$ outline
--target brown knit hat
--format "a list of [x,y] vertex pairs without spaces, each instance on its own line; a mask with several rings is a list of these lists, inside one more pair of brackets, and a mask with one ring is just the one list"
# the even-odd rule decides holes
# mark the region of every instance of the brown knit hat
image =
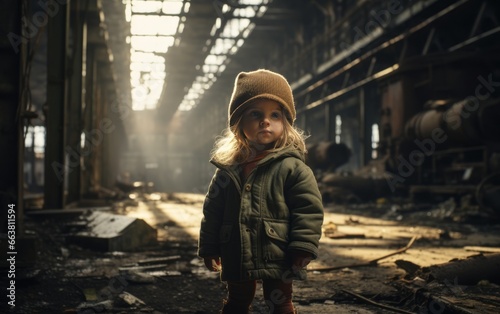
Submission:
[[264,69],[260,69],[252,72],[240,72],[236,78],[235,83],[228,110],[229,126],[233,126],[244,111],[250,102],[256,99],[263,98],[274,100],[281,104],[285,109],[287,119],[292,125],[296,117],[296,113],[292,91],[290,86],[285,78],[280,74]]

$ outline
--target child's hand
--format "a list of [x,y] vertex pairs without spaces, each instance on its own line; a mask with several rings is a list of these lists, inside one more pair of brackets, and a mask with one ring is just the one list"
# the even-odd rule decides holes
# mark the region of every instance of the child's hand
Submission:
[[296,250],[291,252],[292,262],[292,268],[294,271],[298,271],[304,268],[310,263],[313,258],[312,254],[308,252]]
[[208,270],[216,272],[221,271],[221,266],[220,257],[218,256],[210,256],[208,257],[204,257],[204,263],[206,267]]

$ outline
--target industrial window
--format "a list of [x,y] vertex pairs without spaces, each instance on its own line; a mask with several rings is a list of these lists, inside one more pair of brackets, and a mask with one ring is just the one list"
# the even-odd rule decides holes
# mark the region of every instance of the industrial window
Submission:
[[153,1],[123,0],[126,6],[125,11],[126,20],[131,23],[131,36],[127,37],[127,41],[131,46],[131,63],[130,68],[131,72],[132,98],[132,106],[133,110],[148,110],[156,108],[163,89],[163,85],[166,74],[164,54],[175,44],[175,35],[182,33],[184,25],[184,21],[181,17],[181,13],[187,13],[189,9],[189,2],[180,0],[162,1]]
[[45,127],[43,126],[29,126],[26,131],[25,142],[25,147],[28,148],[32,148],[35,154],[39,155],[43,155],[45,150]]
[[379,140],[380,142],[379,133],[379,128],[378,124],[374,124],[372,125],[371,145],[372,150],[371,155],[372,159],[377,159],[378,155],[378,151],[377,150],[379,146]]
[[[165,68],[165,55],[169,48],[179,44],[190,5],[190,1],[186,0],[122,0],[125,5],[125,18],[131,25],[131,35],[126,40],[131,46],[131,64],[132,106],[133,110],[142,110],[155,109],[162,93],[165,76],[168,69]],[[202,70],[202,74],[196,78],[180,105],[179,110],[188,111],[195,107],[204,94],[213,84],[225,69],[230,60],[228,56],[234,55],[243,44],[255,26],[251,21],[251,18],[262,17],[266,11],[269,0],[240,0],[238,3],[240,7],[234,8],[222,2],[214,2],[214,6],[222,5],[219,12],[221,16],[215,20],[210,33],[212,38],[207,41],[205,49],[210,52],[203,64],[197,66],[197,70]],[[226,23],[221,23],[223,17]]]
[[340,115],[336,115],[335,118],[335,143],[339,144],[341,141],[341,134],[342,124],[342,120]]

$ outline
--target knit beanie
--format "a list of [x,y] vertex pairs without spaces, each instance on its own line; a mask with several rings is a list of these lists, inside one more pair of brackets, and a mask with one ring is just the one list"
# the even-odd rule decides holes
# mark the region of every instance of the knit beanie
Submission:
[[260,69],[252,72],[240,72],[236,78],[229,106],[228,113],[229,127],[233,126],[251,101],[262,98],[273,100],[281,104],[285,110],[285,116],[292,126],[296,117],[296,113],[292,91],[290,86],[285,78],[280,74],[264,69]]

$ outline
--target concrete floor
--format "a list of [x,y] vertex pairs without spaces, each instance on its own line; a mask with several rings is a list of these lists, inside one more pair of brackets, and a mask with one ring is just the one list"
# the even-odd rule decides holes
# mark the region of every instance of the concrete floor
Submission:
[[[374,203],[344,206],[328,204],[325,208],[324,235],[320,242],[320,257],[310,264],[308,280],[294,283],[294,302],[299,312],[309,314],[340,313],[496,313],[500,308],[500,286],[486,278],[476,285],[464,285],[459,275],[444,282],[429,281],[416,277],[411,277],[395,263],[402,260],[423,267],[445,263],[453,259],[464,259],[479,254],[471,246],[500,247],[500,222],[491,219],[478,221],[478,217],[451,207],[448,201],[434,206],[420,207],[413,204],[399,205],[389,204],[387,200]],[[200,194],[153,194],[138,195],[135,199],[107,202],[104,210],[114,213],[142,219],[157,230],[158,245],[133,252],[98,252],[69,243],[65,237],[64,222],[49,217],[28,215],[27,228],[40,242],[35,265],[30,269],[20,270],[17,291],[18,305],[13,313],[88,313],[79,308],[110,287],[110,283],[121,279],[126,283],[119,292],[127,292],[143,300],[144,304],[131,306],[116,302],[117,295],[112,295],[113,306],[105,312],[118,313],[217,313],[226,292],[216,273],[208,272],[196,254],[196,250],[204,196]],[[171,257],[179,257],[162,268],[163,273],[146,272],[151,280],[145,283],[139,283],[123,274],[120,269],[144,259]],[[268,313],[259,290],[253,305],[253,314]],[[412,238],[416,239],[406,251],[384,258],[409,244]],[[377,259],[381,260],[368,266],[358,266]],[[92,207],[89,202],[80,206]],[[326,266],[336,268],[326,271]]]
[[[351,212],[349,207],[330,205],[325,206],[324,232],[334,227],[337,234],[345,234],[344,238],[331,238],[323,236],[320,243],[320,257],[309,265],[309,280],[295,283],[295,300],[300,313],[389,313],[388,309],[380,309],[359,300],[354,304],[336,304],[334,296],[343,290],[364,296],[371,296],[391,301],[398,292],[398,288],[390,283],[405,276],[405,271],[397,267],[395,261],[404,260],[423,267],[445,263],[453,259],[464,259],[479,253],[469,250],[470,246],[500,247],[500,225],[475,225],[464,223],[444,222],[432,217],[432,211],[426,211],[415,214],[393,214],[394,207],[373,205],[364,207],[365,212],[360,212],[359,208]],[[188,236],[197,241],[201,216],[202,195],[192,194],[177,194],[178,201],[160,202],[153,206],[147,206],[143,203],[130,207],[124,206],[127,215],[143,219],[153,226],[165,226],[159,229],[159,239],[171,240]],[[380,260],[376,266],[360,267],[354,266],[388,255],[407,245],[413,236],[417,238],[409,249],[403,253]],[[419,312],[438,313],[441,309],[431,302],[427,308],[420,308]],[[333,271],[319,271],[314,269],[345,266]],[[453,285],[460,285],[460,278],[455,278]]]

